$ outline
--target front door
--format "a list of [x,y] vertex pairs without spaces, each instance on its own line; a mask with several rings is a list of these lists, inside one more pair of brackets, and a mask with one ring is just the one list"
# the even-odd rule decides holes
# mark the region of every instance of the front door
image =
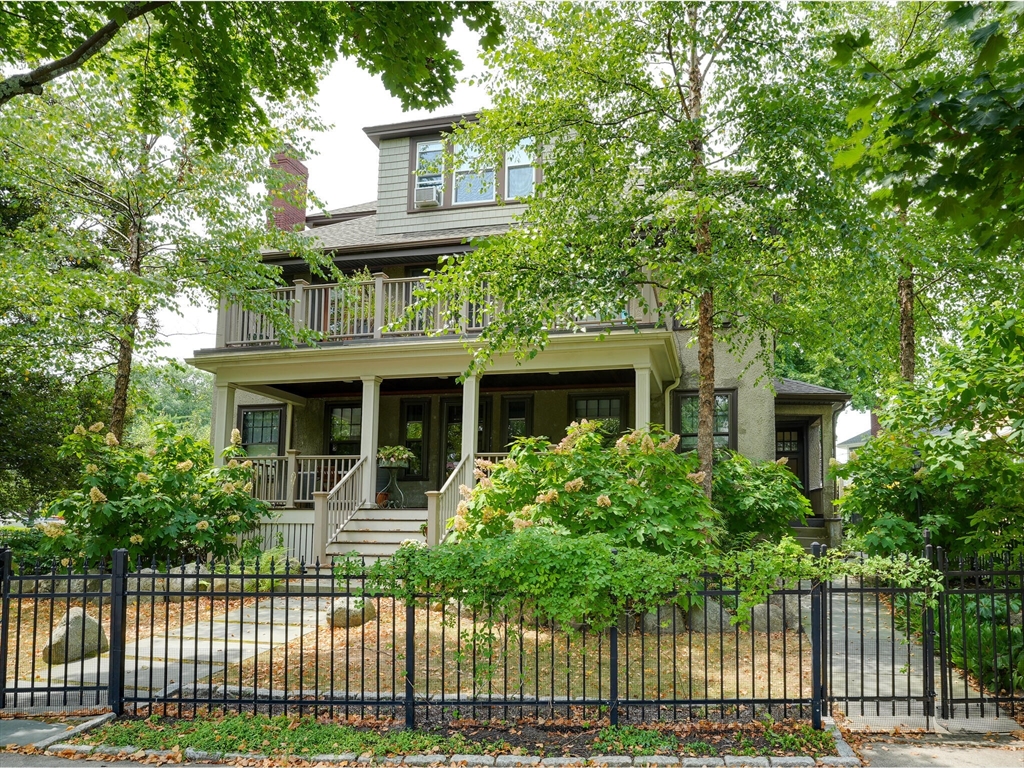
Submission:
[[804,494],[807,495],[808,484],[806,447],[807,429],[806,424],[776,422],[776,460],[783,458],[788,459],[786,465],[800,480]]
[[[442,405],[441,451],[443,456],[440,485],[442,485],[456,467],[461,459],[463,419],[463,408],[461,400],[443,400]],[[477,451],[482,453],[490,450],[490,401],[481,401],[477,429]]]

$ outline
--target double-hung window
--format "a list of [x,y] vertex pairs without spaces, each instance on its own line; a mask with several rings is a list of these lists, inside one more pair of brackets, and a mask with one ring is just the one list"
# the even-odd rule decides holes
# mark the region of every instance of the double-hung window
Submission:
[[439,140],[417,142],[416,159],[416,170],[415,179],[416,189],[441,189],[444,185],[444,143]]
[[455,170],[453,182],[454,192],[454,204],[461,204],[491,202],[495,201],[495,171],[494,167],[486,168],[478,168],[476,161],[480,155],[479,150],[471,146],[459,146],[455,152],[460,164]]
[[525,139],[514,149],[506,153],[505,164],[504,196],[506,200],[526,198],[532,196],[534,189],[535,170],[533,163],[533,139]]
[[281,455],[282,451],[282,421],[283,409],[279,407],[267,408],[241,408],[239,416],[239,424],[243,448],[248,456],[255,457]]
[[[713,440],[716,448],[736,449],[736,395],[734,391],[716,391],[714,403],[713,422]],[[676,401],[677,431],[680,435],[679,451],[686,451],[696,450],[699,418],[699,397],[696,391],[678,393]]]

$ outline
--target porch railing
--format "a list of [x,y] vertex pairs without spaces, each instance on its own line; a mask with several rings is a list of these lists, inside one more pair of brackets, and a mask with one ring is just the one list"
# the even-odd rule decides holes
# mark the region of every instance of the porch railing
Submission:
[[448,522],[455,517],[461,496],[460,490],[461,486],[472,487],[474,483],[473,475],[474,463],[472,455],[462,458],[439,491],[426,493],[427,499],[427,544],[431,546],[441,543],[447,534]]
[[337,455],[333,456],[311,455],[299,455],[296,460],[296,480],[295,501],[296,505],[312,505],[315,493],[321,491],[330,491],[351,469],[360,460],[358,455]]
[[253,497],[266,502],[272,506],[287,506],[289,477],[288,460],[287,456],[252,457],[253,467],[253,484],[252,493]]
[[318,536],[317,544],[321,561],[326,562],[326,547],[349,522],[357,510],[367,502],[364,492],[365,484],[365,473],[376,466],[369,463],[366,457],[361,457],[333,487],[330,491],[318,491],[314,493],[314,529],[325,533]]
[[[489,301],[478,304],[465,301],[459,309],[459,321],[455,323],[445,321],[447,313],[436,307],[420,310],[407,317],[407,313],[417,300],[415,293],[429,278],[389,278],[378,272],[372,280],[338,284],[310,285],[301,279],[292,286],[274,291],[275,298],[292,302],[291,318],[296,330],[307,329],[317,333],[321,341],[329,342],[406,337],[420,337],[441,331],[453,334],[477,334],[491,324],[501,309]],[[275,346],[280,345],[280,335],[265,315],[235,305],[224,309],[224,344],[229,347]],[[638,299],[631,301],[629,314],[643,324],[657,324],[659,320],[654,289],[647,285],[643,290],[645,310]],[[627,317],[604,322],[595,316],[572,318],[574,325],[627,325]]]
[[296,451],[289,451],[287,456],[252,457],[254,468],[252,496],[276,507],[312,507],[315,492],[330,491],[360,458],[355,455],[301,455]]

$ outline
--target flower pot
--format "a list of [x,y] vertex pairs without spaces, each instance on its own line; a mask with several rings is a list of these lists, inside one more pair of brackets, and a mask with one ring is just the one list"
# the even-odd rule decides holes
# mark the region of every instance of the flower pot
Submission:
[[378,467],[383,468],[408,468],[408,461],[383,461],[383,460],[378,463]]

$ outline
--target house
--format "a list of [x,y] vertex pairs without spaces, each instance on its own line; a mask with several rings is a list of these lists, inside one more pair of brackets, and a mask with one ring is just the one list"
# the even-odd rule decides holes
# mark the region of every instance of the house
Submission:
[[[390,554],[401,540],[423,536],[435,542],[459,501],[459,484],[472,485],[473,457],[500,458],[513,438],[525,435],[561,436],[569,422],[582,418],[611,420],[623,429],[657,422],[682,435],[681,448],[696,446],[697,354],[689,333],[653,310],[639,317],[639,329],[603,326],[607,334],[553,331],[548,348],[527,362],[499,356],[483,375],[458,381],[471,360],[463,344],[490,321],[485,309],[466,303],[458,325],[437,336],[439,319],[432,311],[407,316],[415,288],[442,255],[466,253],[470,239],[503,233],[531,193],[538,173],[527,154],[511,150],[500,168],[482,173],[463,168],[420,174],[446,149],[441,134],[468,114],[369,127],[364,133],[380,153],[377,199],[316,215],[282,204],[274,216],[279,226],[305,225],[305,234],[331,255],[342,270],[366,276],[347,288],[313,280],[302,261],[281,252],[264,256],[281,267],[288,283],[278,294],[292,302],[294,322],[324,334],[317,347],[284,348],[262,317],[233,306],[220,307],[215,348],[198,350],[190,363],[216,375],[213,439],[219,454],[236,426],[258,469],[255,493],[288,512],[264,534],[282,533],[292,551],[321,556],[353,550],[372,557]],[[722,341],[717,346],[717,443],[764,461],[784,456],[803,482],[819,521],[832,517],[833,490],[825,483],[823,467],[834,453],[834,416],[849,398],[843,393],[790,380],[775,381],[775,391],[757,383],[760,371],[753,354],[737,360]],[[376,458],[380,446],[405,446],[413,456],[406,467],[379,467]],[[299,161],[279,155],[276,159],[304,185],[308,171]],[[583,328],[598,330],[581,317]],[[656,308],[654,293],[644,298]]]
[[837,443],[837,459],[844,463],[851,458],[856,450],[864,446],[874,433],[869,429],[843,441]]

